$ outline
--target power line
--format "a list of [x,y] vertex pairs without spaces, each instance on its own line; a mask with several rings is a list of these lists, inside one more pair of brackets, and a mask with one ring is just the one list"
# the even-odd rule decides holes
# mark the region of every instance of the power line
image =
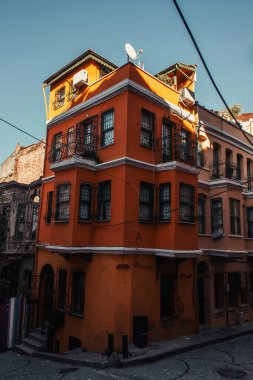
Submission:
[[40,142],[42,142],[46,145],[45,141],[44,141],[40,139],[39,139],[31,134],[20,128],[11,123],[6,120],[2,118],[0,118],[0,122],[1,121],[7,124],[17,130],[19,130],[19,131]]
[[218,87],[210,71],[202,54],[195,39],[187,22],[176,0],[172,0],[185,26],[196,49],[201,60],[212,83],[219,96],[220,97],[228,112],[239,128],[242,132],[244,136],[251,145],[253,146],[253,144],[234,115],[230,109],[226,101]]

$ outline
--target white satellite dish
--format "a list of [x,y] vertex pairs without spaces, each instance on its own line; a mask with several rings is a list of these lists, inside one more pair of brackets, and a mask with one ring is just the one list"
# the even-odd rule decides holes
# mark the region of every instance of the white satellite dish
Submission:
[[136,59],[137,55],[135,50],[131,44],[127,43],[125,45],[125,49],[129,58],[134,59],[132,60]]

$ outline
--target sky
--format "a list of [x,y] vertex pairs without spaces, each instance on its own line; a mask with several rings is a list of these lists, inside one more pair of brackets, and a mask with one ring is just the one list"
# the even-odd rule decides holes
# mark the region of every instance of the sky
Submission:
[[[144,49],[145,70],[154,74],[177,62],[198,65],[197,76],[196,97],[200,104],[210,109],[224,109],[224,106],[213,88],[187,32],[177,12],[172,0],[43,0],[0,0],[0,117],[40,139],[46,136],[46,121],[42,87],[42,82],[55,72],[90,48],[107,59],[119,66],[127,63],[124,46],[127,41],[134,46],[136,50]],[[240,102],[245,112],[253,112],[252,96],[253,84],[253,39],[252,26],[253,0],[178,0],[179,5],[189,25],[210,70],[219,88],[229,105]],[[14,151],[18,142],[24,146],[32,144],[36,141],[0,121],[0,164]]]

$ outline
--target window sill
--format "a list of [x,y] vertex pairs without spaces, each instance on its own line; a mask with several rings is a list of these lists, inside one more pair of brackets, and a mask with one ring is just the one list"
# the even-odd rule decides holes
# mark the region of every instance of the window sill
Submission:
[[58,220],[56,221],[55,219],[54,223],[57,224],[59,223],[60,225],[61,223],[65,224],[69,223],[69,220]]
[[84,314],[72,312],[71,313],[70,311],[69,316],[74,317],[80,319],[84,319]]
[[166,322],[174,320],[178,319],[177,318],[177,316],[172,316],[170,317],[166,317],[160,318],[160,322]]
[[247,303],[248,304],[239,304],[238,307],[241,308],[245,308],[251,305]]
[[229,237],[234,238],[243,238],[243,235],[239,235],[229,234]]
[[152,225],[156,223],[153,221],[139,220],[139,223],[141,224]]
[[86,220],[78,219],[78,223],[85,224],[92,223],[92,220]]
[[98,223],[105,223],[108,222],[106,223],[111,222],[111,219],[106,220],[102,220],[96,219],[95,222]]
[[187,224],[194,225],[197,223],[193,222],[189,221],[190,222],[186,221],[180,221],[179,219],[179,223],[182,224]]
[[140,147],[141,146],[148,149],[153,150],[154,150],[153,146],[150,146],[140,143]]
[[171,220],[159,220],[158,219],[157,224],[166,224],[171,223]]
[[225,312],[227,311],[224,309],[215,309],[214,313],[215,315],[224,313]]
[[102,144],[99,148],[99,150],[102,149],[109,147],[115,144],[114,143],[113,141],[112,143],[105,145],[102,146]]

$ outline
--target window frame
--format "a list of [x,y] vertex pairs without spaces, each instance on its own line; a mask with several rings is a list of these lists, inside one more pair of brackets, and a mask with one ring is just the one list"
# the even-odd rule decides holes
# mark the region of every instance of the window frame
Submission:
[[[102,222],[109,222],[111,219],[111,180],[107,180],[98,183],[97,202],[97,218],[96,216],[97,221]],[[109,203],[109,208],[108,206]]]
[[[249,238],[253,238],[253,207],[248,207],[246,208],[247,216],[247,237]],[[251,210],[252,214],[252,220],[248,220],[250,219],[249,216]],[[252,233],[250,232],[252,229]],[[251,225],[251,229],[250,227]]]
[[[163,183],[159,184],[159,208],[158,221],[161,222],[166,223],[171,222],[171,183],[169,182],[167,183]],[[165,189],[165,193],[166,191],[168,195],[167,195],[166,199],[162,199],[162,194]],[[168,214],[168,216],[167,217],[163,214]],[[167,187],[167,192],[166,190]],[[166,210],[167,207],[167,212]]]
[[[211,211],[211,232],[212,234],[219,233],[223,235],[224,233],[223,213],[223,205],[222,198],[213,198],[210,203]],[[222,217],[221,218],[222,224],[217,224],[215,220],[214,222],[215,217],[218,218]],[[221,215],[214,215],[214,210],[221,210]],[[220,206],[215,208],[212,206],[216,203],[214,202],[220,202]]]
[[[79,189],[79,198],[78,217],[78,221],[81,222],[90,222],[92,219],[92,196],[93,188],[92,184],[88,183],[81,183]],[[85,188],[88,190],[89,195],[89,199],[81,199],[82,197],[82,189]],[[81,210],[82,204],[86,209],[87,207],[87,217],[82,217],[81,214]]]
[[[56,184],[55,191],[55,210],[54,221],[57,222],[69,222],[70,216],[70,204],[71,196],[70,198],[71,192],[71,183],[69,182],[64,182]],[[65,189],[63,188],[65,187],[66,194],[60,194],[61,188]],[[60,215],[63,210],[63,214],[66,213],[66,217]],[[64,199],[59,199],[61,197]],[[64,210],[65,206],[67,208]],[[61,208],[63,208],[63,209],[61,212]]]
[[[207,234],[206,233],[206,196],[203,194],[198,194],[198,234],[203,235]],[[200,205],[201,203],[201,208],[202,212],[200,212]]]
[[[139,205],[139,222],[142,223],[153,223],[154,219],[154,185],[151,183],[144,182],[140,182],[140,186]],[[145,192],[146,190],[148,197],[148,199],[144,199],[145,197],[144,191]],[[150,215],[146,217],[145,218],[145,214]],[[145,209],[145,211],[143,214],[143,209]]]
[[[179,222],[182,223],[194,223],[195,215],[195,187],[192,185],[180,182],[179,187]],[[189,195],[189,199],[187,200],[185,194],[185,199],[181,199],[183,198],[183,189],[187,191]],[[183,210],[189,208],[188,213],[188,217],[183,214],[188,212]]]
[[46,212],[45,217],[44,217],[46,225],[47,224],[51,224],[52,219],[53,215],[53,205],[54,195],[54,191],[49,191],[48,193],[47,191],[47,195]]
[[86,275],[85,272],[81,271],[72,271],[72,279],[71,300],[71,314],[77,316],[82,317],[84,316],[85,296],[85,279]]
[[[241,227],[240,208],[240,201],[236,199],[232,198],[229,198],[229,203],[230,221],[230,233],[231,235],[240,236],[241,234]],[[236,215],[236,208],[238,212],[239,210],[239,215]]]
[[[106,147],[114,144],[114,131],[115,117],[115,113],[113,108],[106,111],[101,114],[101,147]],[[110,120],[112,120],[110,125],[108,129],[108,127],[106,127],[106,123],[109,123],[111,122],[109,121],[106,122],[105,117],[111,114],[112,114],[112,116]],[[112,135],[109,138],[109,142],[107,142],[106,134]]]
[[[147,110],[143,108],[141,110],[141,130],[140,141],[140,145],[149,148],[153,148],[154,139],[155,127],[155,123],[156,115],[150,111]],[[148,137],[144,137],[145,133]]]

